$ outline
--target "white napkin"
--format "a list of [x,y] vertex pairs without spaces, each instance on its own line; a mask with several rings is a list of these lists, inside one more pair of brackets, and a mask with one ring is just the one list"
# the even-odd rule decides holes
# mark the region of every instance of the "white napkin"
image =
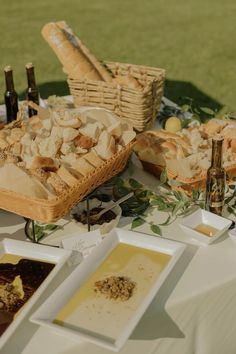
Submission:
[[99,229],[96,230],[80,234],[76,233],[72,233],[70,236],[65,239],[61,241],[61,245],[64,249],[71,250],[73,251],[69,261],[68,264],[71,265],[75,265],[80,264],[84,257],[85,258],[89,255],[93,248],[97,246],[102,240],[101,234]]

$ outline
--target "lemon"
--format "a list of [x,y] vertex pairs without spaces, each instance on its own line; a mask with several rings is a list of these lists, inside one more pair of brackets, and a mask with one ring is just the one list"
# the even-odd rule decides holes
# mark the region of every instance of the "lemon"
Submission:
[[166,131],[174,133],[176,132],[180,130],[181,130],[181,120],[178,118],[174,116],[169,118],[166,121],[165,126],[165,130],[168,130]]

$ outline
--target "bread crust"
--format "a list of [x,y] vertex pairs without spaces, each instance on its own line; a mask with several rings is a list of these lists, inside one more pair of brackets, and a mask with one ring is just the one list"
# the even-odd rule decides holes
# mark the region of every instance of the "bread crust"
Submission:
[[52,158],[40,156],[35,156],[33,159],[31,166],[31,169],[43,169],[46,171],[50,171],[54,172],[56,171],[58,167],[54,160]]
[[57,174],[67,185],[71,187],[77,184],[78,180],[70,172],[64,165],[61,165],[59,169],[57,170]]
[[99,167],[100,165],[104,163],[104,161],[97,155],[95,151],[91,151],[83,156],[85,160],[89,162],[89,163],[95,167]]
[[47,182],[55,191],[57,195],[63,194],[65,192],[69,189],[69,186],[55,173],[51,172],[49,178],[48,176]]
[[94,170],[94,166],[93,166],[87,161],[82,157],[78,159],[73,166],[74,169],[84,176],[88,175],[88,174]]

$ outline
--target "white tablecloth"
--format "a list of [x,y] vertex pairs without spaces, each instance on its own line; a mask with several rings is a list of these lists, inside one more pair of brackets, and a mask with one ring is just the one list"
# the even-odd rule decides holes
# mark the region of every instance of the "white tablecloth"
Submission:
[[[236,246],[231,240],[226,232],[216,243],[206,246],[200,246],[183,234],[179,226],[179,219],[172,224],[162,228],[164,237],[186,243],[187,247],[183,255],[165,282],[128,341],[120,353],[125,354],[166,354],[236,354]],[[49,295],[73,269],[66,265],[39,300],[2,350],[3,354],[40,354],[44,353],[57,354],[110,354],[113,352],[83,341],[75,342],[52,331],[28,322],[29,316]],[[0,238],[9,237],[16,239],[25,239],[24,232],[24,221],[22,217],[0,210]],[[66,238],[69,234],[77,229],[76,224],[65,219],[60,221],[65,227],[50,236],[43,241],[52,244],[58,244],[62,238]],[[157,182],[155,178],[138,169],[134,173],[135,178],[154,188]],[[130,229],[130,218],[122,218],[118,227]],[[163,214],[155,211],[152,216],[158,224],[165,218]],[[151,233],[146,224],[136,230]]]

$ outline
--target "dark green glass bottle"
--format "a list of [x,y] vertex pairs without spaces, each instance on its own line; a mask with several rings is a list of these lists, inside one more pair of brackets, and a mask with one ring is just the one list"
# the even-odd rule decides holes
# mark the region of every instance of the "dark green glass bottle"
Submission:
[[11,122],[17,118],[18,106],[18,97],[17,93],[14,88],[13,73],[11,66],[6,66],[4,69],[5,78],[6,86],[6,90],[4,96],[6,108],[6,111],[7,123]]
[[[28,86],[26,92],[26,97],[27,101],[31,101],[39,105],[39,93],[38,89],[36,85],[35,75],[34,71],[34,67],[32,63],[27,63],[26,65],[26,69]],[[28,111],[29,117],[31,117],[37,114],[37,111],[30,107],[29,106]]]
[[222,165],[222,151],[223,139],[212,139],[212,152],[211,165],[207,172],[206,191],[206,198],[205,209],[218,215],[222,215],[223,208],[224,204],[225,186],[225,180],[226,176],[225,171]]

